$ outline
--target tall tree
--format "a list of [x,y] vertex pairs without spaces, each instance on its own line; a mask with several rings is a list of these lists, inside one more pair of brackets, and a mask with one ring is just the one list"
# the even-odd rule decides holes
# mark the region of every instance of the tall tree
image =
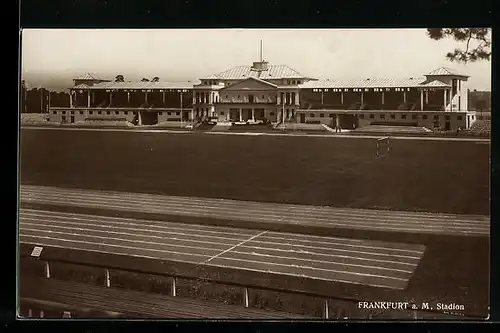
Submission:
[[124,76],[120,74],[115,77],[115,82],[124,82]]
[[446,56],[450,61],[455,61],[463,63],[474,62],[482,60],[486,60],[489,61],[491,56],[491,30],[488,28],[430,28],[426,30],[429,37],[434,40],[440,40],[446,38],[452,38],[459,43],[464,44],[464,48],[457,48],[452,52],[448,52]]

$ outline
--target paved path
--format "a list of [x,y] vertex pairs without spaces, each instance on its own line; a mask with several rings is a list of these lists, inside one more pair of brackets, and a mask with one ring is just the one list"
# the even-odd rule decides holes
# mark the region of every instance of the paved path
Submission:
[[[286,134],[284,133],[235,132],[229,132],[225,131],[221,132],[215,131],[211,131],[207,132],[196,132],[208,135],[227,135],[250,136],[273,136],[312,137],[335,138],[358,139],[377,139],[387,137],[387,134],[375,135],[358,135],[350,134],[346,135],[329,133],[325,134],[291,133]],[[192,133],[192,131],[179,129],[180,130],[156,129],[133,129],[111,128],[90,128],[37,126],[22,126],[21,130],[47,130],[70,131],[94,131],[117,132],[159,133],[170,134],[181,134]],[[433,141],[445,141],[489,143],[492,141],[486,138],[458,138],[454,137],[408,136],[404,136],[390,135],[391,139],[396,140],[410,140]]]
[[122,218],[27,209],[21,209],[19,217],[20,221],[20,242],[45,246],[175,261],[283,275],[300,276],[308,279],[321,280],[388,288],[400,290],[404,289],[422,257],[426,246],[415,244],[406,244],[333,237],[324,237],[259,230],[252,230],[139,219]]
[[20,191],[20,197],[21,203],[47,204],[74,207],[97,208],[125,212],[134,212],[209,218],[236,221],[253,221],[266,224],[284,224],[317,227],[376,231],[444,235],[475,236],[490,236],[490,216],[444,214],[381,210],[357,209],[255,202],[221,199],[169,196],[139,193],[102,191],[44,186],[22,185]]

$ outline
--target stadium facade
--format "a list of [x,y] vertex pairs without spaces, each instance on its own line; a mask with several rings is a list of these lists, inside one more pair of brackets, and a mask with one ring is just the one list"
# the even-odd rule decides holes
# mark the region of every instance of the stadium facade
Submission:
[[324,124],[328,126],[352,129],[369,125],[414,125],[432,129],[451,130],[470,128],[476,119],[475,112],[468,110],[468,76],[445,67],[434,70],[422,76],[399,79],[370,78],[354,80],[320,80],[306,76],[285,65],[274,65],[262,60],[247,66],[238,66],[217,74],[200,78],[198,82],[168,82],[156,81],[136,82],[108,80],[89,74],[74,79],[74,86],[70,88],[70,108],[49,107],[50,120],[63,123],[75,123],[92,120],[121,120],[141,125],[152,124],[175,124],[185,126],[209,120],[226,123],[246,123],[269,122],[275,125],[291,123],[295,124],[306,123]]

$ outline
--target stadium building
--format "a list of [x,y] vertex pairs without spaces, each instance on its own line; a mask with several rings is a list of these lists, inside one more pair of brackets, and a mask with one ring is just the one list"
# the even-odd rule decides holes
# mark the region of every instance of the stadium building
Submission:
[[274,65],[262,60],[247,66],[238,66],[217,74],[202,78],[195,84],[189,82],[175,83],[158,81],[120,82],[105,80],[89,74],[74,79],[74,85],[70,90],[70,108],[50,108],[50,121],[66,123],[94,120],[119,120],[141,125],[163,124],[181,126],[193,125],[208,120],[226,123],[271,123],[277,126],[281,124],[322,124],[333,127],[352,129],[369,125],[393,125],[416,126],[444,130],[468,129],[475,121],[475,112],[468,110],[468,77],[443,66],[422,76],[398,79],[370,78],[355,80],[334,79],[321,81],[304,75],[285,65]]

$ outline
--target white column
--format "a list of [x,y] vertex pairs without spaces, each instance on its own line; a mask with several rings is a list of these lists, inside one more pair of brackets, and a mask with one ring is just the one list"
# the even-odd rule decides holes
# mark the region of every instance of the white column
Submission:
[[381,96],[382,106],[386,105],[385,104],[385,93],[383,90]]
[[148,104],[148,93],[146,89],[145,96],[145,104]]
[[324,102],[324,93],[322,89],[321,91],[321,103],[323,106]]
[[244,287],[243,290],[243,299],[244,307],[247,308],[249,307],[249,297],[248,288]]
[[110,273],[109,269],[106,269],[105,272],[105,285],[106,287],[110,287]]
[[420,90],[420,110],[423,111],[424,97],[423,90]]
[[425,104],[428,105],[429,103],[429,92],[427,89],[425,92]]
[[87,107],[90,108],[90,90],[86,91],[88,92],[87,101]]
[[165,103],[165,92],[163,89],[162,94],[162,102],[164,106]]
[[92,94],[92,97],[91,102],[94,106],[95,104],[95,93],[93,90],[91,94]]
[[364,94],[362,90],[361,95],[361,104],[365,103],[364,102]]
[[45,261],[45,278],[48,279],[49,279],[51,275],[50,272],[50,266],[48,261]]
[[73,108],[73,94],[74,90],[70,90],[70,108]]
[[127,99],[129,106],[130,104],[130,92],[131,91],[127,92]]
[[445,89],[443,89],[443,97],[444,109],[446,112],[447,96],[447,90]]
[[176,296],[176,279],[177,278],[173,277],[171,279],[171,296]]
[[342,91],[341,93],[341,103],[343,106],[344,102],[344,96]]
[[109,105],[111,106],[112,102],[112,96],[113,98],[112,93],[112,91],[110,91],[110,101]]
[[252,121],[255,121],[255,111],[252,107]]
[[300,105],[300,101],[299,97],[300,93],[298,92],[294,93],[296,94],[295,103],[296,105]]
[[452,103],[453,105],[452,100],[453,96],[452,95],[452,89],[449,89],[447,93],[447,102],[450,106],[450,111],[454,110],[452,108]]
[[242,117],[243,119],[242,114],[242,110],[240,107],[239,112],[239,121],[242,122],[243,121]]
[[403,93],[403,102],[406,103],[407,99],[406,90],[404,90]]
[[193,122],[194,118],[194,107],[191,111],[191,119]]
[[227,111],[226,120],[229,121],[230,119],[230,112],[231,114],[230,110]]

